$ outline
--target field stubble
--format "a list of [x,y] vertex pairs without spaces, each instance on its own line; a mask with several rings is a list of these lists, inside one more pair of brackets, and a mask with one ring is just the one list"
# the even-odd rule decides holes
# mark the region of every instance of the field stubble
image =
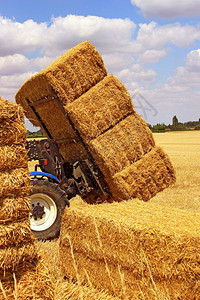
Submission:
[[[176,183],[171,187],[158,194],[150,200],[150,202],[169,208],[177,208],[196,212],[200,211],[200,131],[194,131],[192,132],[172,132],[161,134],[155,132],[154,137],[157,145],[161,146],[169,156],[173,164],[176,171],[177,179]],[[61,265],[59,258],[59,240],[54,240],[54,241],[42,243],[43,242],[37,242],[38,251],[49,269],[52,280],[56,286],[57,299],[62,299],[62,294],[65,289],[69,289],[68,283],[65,283],[61,270]],[[74,298],[72,293],[69,292],[69,298],[65,295],[67,299],[78,299],[75,295],[77,291],[77,285],[74,285]],[[75,200],[74,202],[72,199],[72,205],[80,205],[79,201]],[[80,293],[84,294],[83,287],[80,286]],[[31,168],[33,168],[33,163],[31,163]],[[100,295],[96,300],[101,298]],[[62,289],[58,288],[62,286]]]

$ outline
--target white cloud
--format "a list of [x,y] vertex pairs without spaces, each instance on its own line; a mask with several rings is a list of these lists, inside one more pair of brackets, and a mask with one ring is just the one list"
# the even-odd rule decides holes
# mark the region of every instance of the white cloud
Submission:
[[134,61],[134,59],[132,53],[114,52],[109,52],[111,53],[103,54],[102,57],[103,59],[107,69],[109,73],[112,73],[117,72],[122,69],[129,67]]
[[11,75],[0,76],[0,96],[11,101],[14,101],[14,97],[17,91],[24,82],[30,77],[34,75],[33,73],[29,72],[27,72],[27,73]]
[[185,65],[178,67],[175,71],[175,72],[174,76],[169,77],[167,81],[167,84],[174,88],[182,90],[187,89],[191,90],[195,88],[199,90],[199,83],[200,63],[200,49],[196,49],[198,50],[193,50],[189,52],[186,58]]
[[151,22],[148,24],[140,24],[140,28],[138,32],[137,41],[137,43],[141,44],[141,48],[147,48],[160,49],[169,43],[181,47],[192,45],[196,39],[200,39],[200,28],[194,26],[190,26],[188,25],[182,26],[178,23],[166,25],[159,26],[156,22]]
[[85,17],[83,16],[68,15],[66,18],[60,17],[52,19],[52,23],[48,30],[48,39],[45,40],[44,45],[44,50],[47,55],[57,54],[68,49],[85,40],[89,40],[91,42],[97,47],[100,52],[107,53],[111,51],[118,51],[126,48],[128,52],[130,46],[131,42],[130,42],[136,26],[131,20],[127,19],[107,19],[102,17],[90,16]]
[[152,1],[146,0],[131,0],[131,3],[136,6],[140,8],[142,12],[145,17],[154,17],[170,19],[180,17],[198,17],[200,14],[200,4],[199,0],[175,0],[177,1],[171,0],[150,0]]
[[157,85],[154,89],[150,89],[147,87],[142,89],[141,94],[158,110],[158,116],[152,119],[149,113],[149,120],[145,120],[155,124],[163,120],[166,124],[171,122],[172,117],[176,114],[180,120],[180,121],[184,122],[188,120],[198,120],[200,116],[199,114],[200,98],[199,78],[200,68],[200,48],[189,52],[186,58],[184,65],[179,67],[175,70],[174,75],[168,78],[164,83]]
[[6,56],[4,57],[0,57],[0,75],[6,75],[20,73],[27,72],[30,68],[30,63],[28,59],[23,55],[19,54],[15,54],[13,55]]
[[41,46],[45,39],[46,35],[47,25],[44,23],[38,24],[32,20],[28,20],[24,23],[20,23],[13,20],[7,19],[0,16],[0,56],[6,56],[11,55],[17,53],[25,53],[34,51],[37,48]]
[[162,49],[163,50],[158,50],[150,49],[145,51],[140,54],[139,53],[138,59],[138,63],[143,65],[148,64],[153,64],[159,62],[162,58],[166,56],[167,54],[166,50]]
[[194,50],[190,52],[187,56],[186,65],[186,69],[191,72],[200,72],[200,49],[196,49],[198,50]]
[[134,64],[129,68],[127,68],[123,69],[116,74],[119,79],[125,84],[128,89],[132,91],[133,87],[139,84],[142,85],[147,86],[155,80],[156,76],[156,72],[151,69],[145,69],[138,64]]
[[[147,24],[140,24],[136,37],[132,38],[136,30],[136,26],[130,19],[108,19],[92,16],[87,17],[70,15],[63,18],[54,18],[49,25],[45,23],[38,24],[31,20],[21,23],[0,17],[0,96],[14,101],[14,95],[23,83],[31,76],[47,66],[59,56],[70,48],[83,41],[88,39],[93,44],[103,57],[105,63],[109,73],[116,75],[125,85],[131,93],[137,89],[150,101],[163,112],[162,118],[164,122],[164,112],[168,116],[175,102],[177,106],[176,109],[179,110],[182,102],[185,106],[189,97],[195,104],[195,111],[197,111],[197,101],[199,94],[199,78],[198,73],[200,70],[200,50],[195,49],[188,54],[184,64],[175,70],[174,76],[171,76],[166,82],[161,85],[156,85],[156,81],[157,75],[153,68],[148,68],[144,65],[157,63],[169,53],[168,49],[174,45],[181,47],[186,47],[193,44],[196,40],[200,40],[200,28],[197,26],[182,26],[179,24],[160,25],[154,22]],[[154,82],[154,89],[150,86]]]

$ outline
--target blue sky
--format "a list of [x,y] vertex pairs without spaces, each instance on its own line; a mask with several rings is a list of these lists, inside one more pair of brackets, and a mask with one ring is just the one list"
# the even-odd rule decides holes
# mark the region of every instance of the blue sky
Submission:
[[194,0],[165,0],[103,0],[99,1],[89,0],[17,0],[0,0],[0,96],[13,101],[16,93],[25,80],[48,65],[59,56],[75,45],[85,40],[89,40],[101,54],[109,73],[113,74],[123,82],[133,97],[133,101],[139,113],[149,123],[154,124],[163,122],[167,124],[171,123],[172,117],[176,114],[180,122],[200,119],[200,5],[200,0]]

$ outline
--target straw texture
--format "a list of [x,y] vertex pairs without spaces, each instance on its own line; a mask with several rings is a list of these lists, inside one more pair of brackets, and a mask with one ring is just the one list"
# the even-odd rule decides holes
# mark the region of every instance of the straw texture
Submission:
[[17,270],[19,266],[26,262],[30,262],[30,263],[35,260],[37,254],[36,251],[35,245],[31,242],[32,243],[25,243],[22,245],[18,247],[5,247],[1,249],[0,250],[0,273],[4,274],[7,278],[7,275],[9,277],[12,272]]
[[147,153],[155,146],[155,143],[151,132],[140,116],[135,112],[130,115],[120,122],[118,124],[89,143],[89,148],[95,160],[106,178],[108,178],[116,173],[121,171],[143,157]]
[[119,300],[120,298],[110,295],[103,291],[100,292],[93,287],[88,285],[89,286],[77,284],[69,282],[67,282],[65,283],[59,284],[58,291],[59,298],[60,300],[63,299],[67,300],[68,299],[75,300],[79,299],[86,300],[115,300]]
[[28,159],[25,148],[26,132],[24,123],[23,112],[20,106],[6,100],[0,99],[0,183],[1,181],[0,190],[0,299],[14,300],[31,299],[54,299],[53,287],[45,267],[39,263],[34,242],[34,238],[31,232],[29,216],[30,208],[30,200],[29,196],[30,190],[30,180],[28,168]]
[[16,299],[21,300],[27,299],[34,300],[41,300],[46,299],[51,300],[55,299],[54,295],[54,291],[51,280],[45,265],[41,262],[36,261],[33,263],[25,263],[16,270],[11,276],[7,277],[7,280],[2,280],[0,291],[0,295],[1,299],[16,300]]
[[27,163],[28,159],[27,156],[27,152],[24,147],[25,146],[17,145],[13,145],[9,146],[7,145],[5,146],[0,146],[0,171],[7,170],[9,170],[22,167],[23,168],[27,168]]
[[91,282],[93,286],[99,290],[104,289],[112,295],[121,296],[122,299],[137,299],[143,296],[148,296],[153,299],[157,296],[169,299],[194,299],[200,297],[200,242],[200,217],[198,213],[158,206],[154,204],[142,202],[138,200],[132,200],[119,203],[96,205],[81,205],[65,210],[62,223],[60,241],[60,254],[65,276],[73,280],[85,283]]
[[115,77],[112,75],[108,75],[88,91],[72,103],[66,105],[65,108],[72,121],[74,125],[81,135],[85,142],[98,136],[110,127],[113,126],[127,115],[134,111],[134,107],[130,95],[123,84]]
[[107,72],[101,57],[93,45],[86,41],[68,51],[54,62],[48,67],[28,80],[21,88],[16,95],[16,102],[24,107],[26,116],[34,125],[38,125],[37,120],[31,110],[27,105],[26,98],[33,102],[51,95],[50,88],[53,88],[61,101],[64,105],[68,102],[72,102],[86,92],[90,87],[94,85],[106,76]]
[[30,178],[28,170],[25,168],[17,168],[19,169],[7,170],[0,172],[0,183],[1,181],[0,190],[0,198],[5,197],[8,195],[12,194],[16,196],[18,195],[22,195],[26,194],[27,196],[27,193],[30,189]]
[[1,98],[0,99],[0,146],[12,144],[20,144],[25,142],[26,136],[26,129],[24,123],[23,109],[20,106],[10,102]]
[[17,220],[29,219],[30,209],[30,200],[29,195],[18,196],[10,195],[10,197],[0,198],[0,224],[3,224],[11,222],[15,222]]
[[122,171],[115,174],[112,178],[108,178],[107,181],[111,190],[113,197],[119,200],[134,198],[138,198],[142,200],[147,201],[157,194],[159,192],[168,187],[174,183],[176,179],[175,175],[175,171],[168,157],[160,147],[155,147],[141,159],[135,163],[126,168]]
[[32,234],[30,230],[30,224],[29,220],[25,220],[25,221],[12,223],[4,225],[0,225],[0,248],[4,246],[5,247],[18,247],[24,243],[30,243],[34,241],[33,235]]

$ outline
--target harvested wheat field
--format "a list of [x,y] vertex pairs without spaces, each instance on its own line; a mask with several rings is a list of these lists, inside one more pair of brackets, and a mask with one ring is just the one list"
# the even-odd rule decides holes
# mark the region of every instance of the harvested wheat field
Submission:
[[[98,205],[89,205],[85,203],[78,197],[71,200],[71,208],[66,211],[65,218],[70,217],[63,224],[60,242],[62,262],[58,261],[58,246],[59,241],[44,243],[40,248],[41,253],[50,253],[51,243],[55,250],[55,255],[51,254],[50,266],[55,259],[57,262],[51,270],[54,277],[62,283],[64,290],[69,284],[69,279],[78,284],[72,287],[77,291],[79,285],[81,294],[83,285],[101,290],[113,296],[115,295],[121,299],[198,299],[200,295],[200,213],[199,174],[200,168],[199,157],[200,149],[199,132],[175,132],[177,133],[154,134],[155,142],[164,148],[169,155],[177,172],[177,182],[171,187],[153,197],[150,202],[145,203],[135,199],[126,202]],[[64,265],[64,274],[59,267],[56,271],[55,266]],[[58,288],[58,300],[60,295],[61,291]],[[64,284],[63,275],[65,275],[66,284]],[[73,230],[77,226],[77,230]]]
[[28,167],[28,160],[25,149],[26,131],[24,123],[23,111],[21,107],[6,100],[0,99],[0,183],[0,276],[0,299],[5,299],[12,300],[16,299],[20,300],[27,299],[53,299],[54,295],[52,284],[44,265],[37,255],[36,248],[34,242],[35,241],[30,229],[29,213],[30,211],[30,201],[29,197],[30,189],[30,181]]

